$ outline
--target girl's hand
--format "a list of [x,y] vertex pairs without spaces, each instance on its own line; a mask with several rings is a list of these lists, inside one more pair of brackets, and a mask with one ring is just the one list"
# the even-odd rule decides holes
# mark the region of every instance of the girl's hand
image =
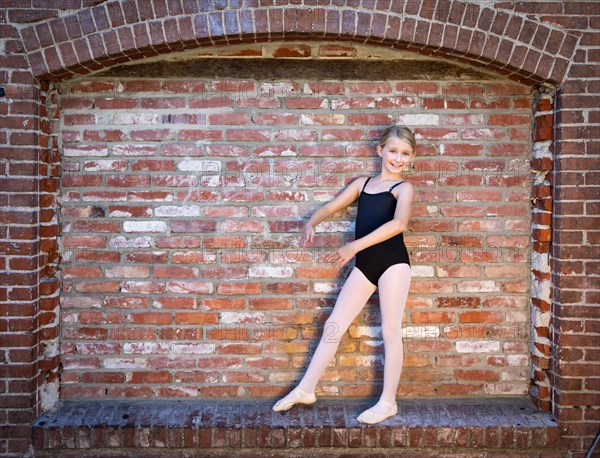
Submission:
[[343,246],[337,250],[329,254],[325,257],[325,261],[332,263],[338,270],[342,267],[354,257],[357,252],[355,246],[352,242]]
[[314,238],[315,232],[314,228],[311,224],[307,223],[304,227],[303,232],[300,238],[300,246],[301,248],[305,248],[307,242],[312,242]]

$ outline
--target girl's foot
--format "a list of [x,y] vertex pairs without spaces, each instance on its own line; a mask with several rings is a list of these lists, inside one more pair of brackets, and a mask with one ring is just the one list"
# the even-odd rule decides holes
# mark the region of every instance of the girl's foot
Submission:
[[391,403],[381,400],[375,405],[360,414],[357,418],[358,421],[364,423],[369,424],[373,424],[378,423],[388,418],[397,414],[397,403]]
[[316,402],[316,395],[313,393],[308,393],[304,391],[298,387],[296,387],[286,396],[275,403],[272,409],[275,411],[287,411],[296,404],[306,404],[310,405]]

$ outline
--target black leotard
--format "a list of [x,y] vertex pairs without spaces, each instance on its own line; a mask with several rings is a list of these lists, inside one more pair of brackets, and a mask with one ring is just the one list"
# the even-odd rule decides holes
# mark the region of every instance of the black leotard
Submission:
[[[367,278],[372,284],[377,285],[380,277],[389,267],[398,264],[410,264],[408,253],[403,238],[403,232],[388,239],[359,251],[356,255],[355,265]],[[365,187],[371,177],[366,180],[359,197],[355,229],[355,239],[365,236],[394,218],[397,200],[392,193],[393,189],[404,181],[392,185],[388,191],[371,194],[364,192]]]

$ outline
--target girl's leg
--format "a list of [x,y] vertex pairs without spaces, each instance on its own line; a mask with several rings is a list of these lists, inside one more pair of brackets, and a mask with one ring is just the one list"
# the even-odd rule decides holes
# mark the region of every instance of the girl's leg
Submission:
[[296,388],[288,395],[276,403],[274,410],[286,410],[300,399],[310,403],[314,398],[314,391],[319,380],[334,356],[345,333],[352,322],[362,309],[376,288],[364,275],[360,270],[354,268],[344,284],[336,301],[333,311],[325,323],[322,337],[304,376]]
[[384,365],[384,386],[380,399],[392,403],[396,402],[396,395],[403,364],[403,351],[402,328],[403,315],[411,281],[411,270],[409,264],[399,264],[391,267],[383,274],[379,281],[379,291],[382,326],[382,334],[384,341],[385,354]]
[[360,312],[376,288],[364,275],[360,270],[353,268],[336,301],[333,311],[325,323],[322,337],[306,372],[298,386],[303,390],[313,393],[320,378],[334,356],[344,335],[352,322]]
[[384,365],[384,381],[383,390],[378,403],[374,406],[361,414],[362,419],[370,423],[378,422],[396,413],[396,394],[402,369],[403,361],[402,319],[411,281],[411,270],[409,264],[399,264],[389,267],[379,279],[379,293],[382,323],[381,327],[385,350]]

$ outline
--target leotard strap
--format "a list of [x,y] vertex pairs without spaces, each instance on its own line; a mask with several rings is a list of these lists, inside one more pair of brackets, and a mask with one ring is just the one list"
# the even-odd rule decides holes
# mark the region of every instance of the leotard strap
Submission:
[[397,186],[405,182],[404,180],[401,181],[395,184],[390,187],[389,192],[390,192]]
[[372,177],[368,177],[364,184],[362,189],[361,192],[364,192],[364,190],[366,186],[366,185],[369,181],[371,178]]

